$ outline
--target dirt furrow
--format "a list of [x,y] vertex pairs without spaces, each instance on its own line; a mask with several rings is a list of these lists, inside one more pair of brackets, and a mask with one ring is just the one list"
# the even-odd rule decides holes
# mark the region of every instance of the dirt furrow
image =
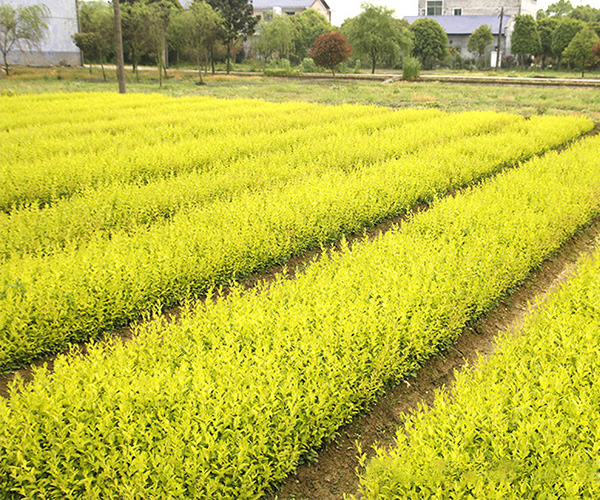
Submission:
[[299,466],[295,474],[290,475],[275,495],[269,496],[270,500],[342,500],[344,494],[356,494],[359,484],[357,473],[360,469],[358,448],[369,457],[373,454],[373,445],[387,447],[393,445],[397,429],[403,424],[403,413],[414,411],[421,405],[429,406],[433,403],[435,392],[443,387],[451,388],[455,371],[467,364],[476,365],[479,359],[493,354],[498,332],[517,332],[526,315],[550,293],[575,273],[577,260],[584,255],[593,253],[598,247],[600,235],[600,216],[575,236],[531,274],[519,288],[506,296],[494,308],[463,331],[455,345],[431,359],[415,375],[401,381],[383,396],[367,411],[339,430],[337,438],[324,446],[311,462]]

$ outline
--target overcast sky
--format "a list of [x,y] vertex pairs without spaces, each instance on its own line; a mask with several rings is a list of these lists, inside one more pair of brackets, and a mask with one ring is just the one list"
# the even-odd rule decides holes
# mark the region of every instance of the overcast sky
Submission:
[[[332,23],[338,27],[347,18],[356,16],[361,11],[360,7],[363,0],[326,0],[332,11]],[[418,0],[371,0],[370,4],[383,5],[396,11],[396,17],[402,17],[412,15],[417,15],[418,5]],[[570,0],[574,6],[583,5],[590,5],[596,8],[600,8],[600,0]],[[553,3],[557,0],[538,0],[538,7],[543,9],[547,8],[549,4]]]

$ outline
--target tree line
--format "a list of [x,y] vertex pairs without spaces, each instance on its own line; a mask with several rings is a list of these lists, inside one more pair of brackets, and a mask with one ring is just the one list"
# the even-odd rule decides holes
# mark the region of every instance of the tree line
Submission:
[[[181,60],[196,65],[201,83],[203,71],[215,71],[215,62],[225,62],[229,73],[233,61],[240,61],[247,57],[266,62],[284,62],[288,64],[300,64],[306,73],[316,69],[317,65],[335,72],[339,65],[351,60],[357,69],[367,64],[373,74],[377,67],[410,68],[409,73],[415,76],[422,66],[428,69],[441,65],[452,65],[453,58],[462,61],[461,54],[450,50],[447,34],[433,18],[422,18],[410,24],[405,20],[396,19],[393,10],[363,2],[361,13],[345,21],[339,29],[332,26],[325,16],[311,8],[295,16],[266,13],[262,19],[254,14],[251,0],[194,0],[185,8],[176,0],[121,0],[123,44],[126,58],[139,80],[139,65],[149,63],[158,67],[161,85],[171,62],[178,66]],[[568,64],[584,69],[598,63],[600,56],[600,10],[587,6],[573,7],[569,0],[560,0],[547,9],[539,11],[536,19],[528,15],[515,16],[511,51],[518,56],[520,64],[527,64],[535,56],[542,66]],[[115,27],[113,6],[103,0],[81,1],[79,10],[80,32],[72,37],[88,61],[99,63],[106,80],[105,62],[113,58],[115,50]],[[0,9],[0,51],[4,53],[7,73],[6,53],[18,46],[31,46],[39,42],[41,34],[47,27],[42,17],[48,13],[41,7],[36,11],[2,5]],[[482,25],[469,37],[468,50],[479,57],[480,65],[494,40],[490,26]]]

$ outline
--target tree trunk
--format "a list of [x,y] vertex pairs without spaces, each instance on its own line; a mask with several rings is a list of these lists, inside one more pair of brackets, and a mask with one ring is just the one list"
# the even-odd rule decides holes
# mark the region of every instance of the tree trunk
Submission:
[[113,0],[115,23],[115,37],[116,47],[117,69],[119,92],[121,95],[126,93],[124,64],[123,47],[122,37],[121,20],[119,0]]
[[101,53],[100,56],[100,61],[103,77],[103,79],[106,83],[107,79],[104,66],[104,60],[103,53]]
[[6,77],[10,76],[9,75],[9,66],[7,60],[7,52],[3,52],[3,56],[5,71]]
[[227,45],[227,56],[226,54],[227,62],[227,73],[229,76],[230,72],[231,54],[231,43],[230,41]]
[[215,74],[215,70],[214,51],[214,46],[215,45],[211,46],[211,50],[210,55],[212,72],[213,76]]
[[162,76],[163,68],[162,54],[159,50],[159,54],[157,62],[159,77],[159,87],[162,88],[163,74]]
[[168,61],[168,51],[166,41],[166,34],[163,34],[161,41],[162,61],[162,67],[164,72],[164,76],[166,80],[168,77],[167,71]]
[[372,74],[375,74],[376,64],[376,54],[375,56],[372,52],[371,56],[372,62]]
[[200,56],[201,55],[197,54],[197,62],[198,72],[199,76],[200,84],[203,84],[202,69],[201,67]]

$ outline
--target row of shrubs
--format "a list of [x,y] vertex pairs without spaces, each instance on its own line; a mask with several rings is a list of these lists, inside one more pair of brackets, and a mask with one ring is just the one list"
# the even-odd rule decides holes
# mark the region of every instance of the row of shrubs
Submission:
[[[329,73],[329,71],[316,65],[312,58],[305,58],[299,66],[293,67],[291,63],[288,59],[281,59],[268,62],[263,69],[264,74],[270,76],[297,76],[304,73]],[[403,79],[414,79],[419,76],[421,68],[421,63],[416,59],[411,57],[404,59],[402,66],[402,75]],[[353,66],[345,63],[340,64],[336,70],[336,73],[347,74],[359,74],[362,70],[362,61],[356,60]]]

